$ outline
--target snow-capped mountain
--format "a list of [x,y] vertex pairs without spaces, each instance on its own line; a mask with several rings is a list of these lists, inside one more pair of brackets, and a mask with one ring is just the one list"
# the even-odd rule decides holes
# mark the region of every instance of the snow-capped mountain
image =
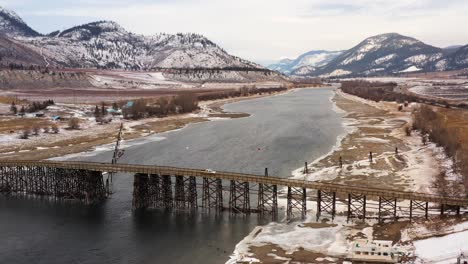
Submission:
[[435,68],[440,71],[449,70],[456,70],[461,69],[468,68],[468,45],[459,48],[449,54],[440,60],[436,62]]
[[336,57],[341,54],[341,51],[332,51],[318,50],[316,51],[311,51],[303,54],[294,60],[290,59],[284,59],[274,64],[269,65],[268,68],[274,70],[279,71],[286,74],[297,75],[306,75],[311,73],[317,68],[325,65]]
[[29,27],[15,12],[4,9],[4,8],[0,7],[0,35],[6,35],[12,37],[16,37],[20,36],[31,37],[39,36],[40,34],[34,30]]
[[131,69],[183,68],[196,69],[218,68],[222,69],[267,70],[259,65],[231,55],[204,36],[190,33],[186,34],[158,34],[151,36],[146,36],[132,33],[127,31],[115,22],[107,21],[100,21],[78,26],[59,32],[54,32],[44,36],[31,29],[14,13],[3,9],[2,16],[4,22],[0,27],[0,31],[12,41],[25,48],[25,52],[32,52],[31,56],[41,55],[46,66],[59,67],[82,68]]
[[413,38],[393,33],[374,36],[366,39],[356,46],[351,49],[344,52],[326,65],[317,69],[313,74],[325,77],[365,76],[374,75],[386,75],[403,72],[424,71],[434,70],[434,64],[444,56],[442,49],[425,44]]

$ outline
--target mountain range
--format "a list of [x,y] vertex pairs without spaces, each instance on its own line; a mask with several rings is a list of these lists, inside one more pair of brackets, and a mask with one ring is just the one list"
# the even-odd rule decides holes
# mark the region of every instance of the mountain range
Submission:
[[319,50],[307,52],[301,55],[295,59],[284,59],[274,64],[269,65],[268,68],[287,74],[294,75],[306,75],[314,72],[317,68],[325,65],[342,53],[342,51],[332,51]]
[[32,29],[14,12],[0,8],[0,64],[7,65],[12,63],[24,66],[36,65],[52,67],[81,68],[130,69],[144,70],[159,69],[226,69],[258,71],[270,71],[257,64],[229,54],[219,46],[202,35],[189,33],[167,34],[162,33],[149,36],[135,34],[127,31],[115,22],[109,21],[98,21],[78,26],[62,31],[58,31],[43,35]]
[[[202,35],[190,33],[167,34],[163,33],[148,36],[131,33],[113,21],[99,21],[73,27],[66,30],[53,32],[46,35],[37,32],[24,22],[15,12],[0,8],[0,66],[17,65],[21,67],[35,65],[47,67],[149,70],[165,69],[218,70],[226,70],[236,72],[260,72],[269,75],[271,71],[257,64],[229,54],[213,42]],[[321,50],[308,52],[295,59],[285,59],[267,67],[272,70],[295,76],[322,77],[347,77],[391,75],[410,72],[421,72],[455,70],[468,68],[468,46],[453,46],[443,49],[426,44],[416,39],[395,33],[388,33],[367,38],[351,49],[342,51],[327,51]],[[237,74],[229,73],[230,78],[236,79]],[[223,78],[224,74],[219,74],[218,78]]]
[[[389,33],[370,37],[366,39],[351,49],[339,52],[315,51],[309,52],[300,56],[294,60],[283,60],[276,64],[268,66],[270,69],[277,70],[290,75],[306,76],[337,77],[380,76],[412,72],[423,72],[453,70],[463,69],[468,67],[468,45],[464,46],[453,46],[443,49],[426,44],[416,39],[395,33]],[[311,55],[324,58],[324,60],[312,60],[308,61],[303,59]],[[298,67],[298,61],[301,62]]]

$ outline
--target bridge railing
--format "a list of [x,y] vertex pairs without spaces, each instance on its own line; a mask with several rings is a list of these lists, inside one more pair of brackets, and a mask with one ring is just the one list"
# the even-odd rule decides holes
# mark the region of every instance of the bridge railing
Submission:
[[461,197],[450,197],[424,193],[407,191],[403,191],[363,186],[347,185],[323,182],[311,181],[285,178],[274,176],[263,176],[239,173],[221,172],[210,172],[205,170],[199,169],[180,168],[164,166],[123,164],[116,164],[92,162],[66,161],[0,161],[0,166],[40,166],[69,169],[96,171],[114,173],[120,172],[125,173],[137,173],[167,175],[176,175],[219,179],[226,180],[233,180],[245,182],[258,183],[289,187],[303,188],[348,194],[349,193],[356,193],[379,197],[379,196],[390,197],[401,199],[414,200],[458,206],[468,206],[468,199]]

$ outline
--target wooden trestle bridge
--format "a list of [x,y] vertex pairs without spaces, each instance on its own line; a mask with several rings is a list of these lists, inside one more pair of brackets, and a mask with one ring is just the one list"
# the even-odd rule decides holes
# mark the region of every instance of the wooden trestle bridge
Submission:
[[[388,218],[397,218],[397,209],[404,203],[409,204],[408,217],[428,217],[429,205],[437,205],[439,214],[460,214],[460,208],[468,207],[468,198],[446,197],[421,193],[308,181],[268,176],[267,169],[264,176],[191,169],[143,165],[132,165],[88,162],[50,161],[0,161],[0,193],[51,197],[55,199],[65,199],[78,200],[90,204],[105,200],[108,193],[108,180],[105,175],[115,173],[127,173],[134,174],[133,209],[157,208],[190,210],[199,208],[217,212],[227,209],[235,213],[255,213],[277,220],[278,212],[278,193],[285,191],[284,195],[287,201],[286,212],[287,219],[306,216],[308,199],[316,201],[317,218],[322,215],[335,216],[338,202],[347,207],[346,213],[348,218],[356,218],[365,219],[370,217],[382,220]],[[378,203],[378,209],[372,214],[366,210],[366,202],[372,200]],[[255,194],[257,208],[251,208],[251,194]],[[222,195],[229,192],[229,200]],[[223,205],[228,201],[228,206]],[[201,206],[197,203],[201,200]]]

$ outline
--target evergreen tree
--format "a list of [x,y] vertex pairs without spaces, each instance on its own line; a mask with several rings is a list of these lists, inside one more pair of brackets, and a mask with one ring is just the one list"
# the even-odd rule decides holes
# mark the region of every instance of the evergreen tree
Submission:
[[98,106],[96,104],[94,114],[95,118],[101,117],[100,116],[101,113]]
[[106,113],[105,104],[103,101],[101,107],[101,112],[102,116],[104,116],[108,113]]
[[13,101],[10,108],[10,111],[15,114],[17,114],[18,109],[17,108],[15,103]]

